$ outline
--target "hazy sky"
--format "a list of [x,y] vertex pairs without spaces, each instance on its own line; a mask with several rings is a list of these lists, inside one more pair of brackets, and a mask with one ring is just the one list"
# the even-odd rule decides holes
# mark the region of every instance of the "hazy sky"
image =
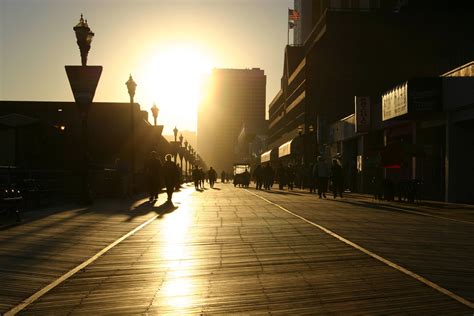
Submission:
[[[125,84],[131,72],[138,85],[135,99],[143,109],[149,109],[155,101],[160,109],[158,122],[165,125],[167,134],[176,125],[182,129],[196,130],[195,105],[188,104],[194,93],[183,88],[195,83],[196,73],[212,67],[225,68],[247,68],[258,67],[264,69],[267,76],[267,105],[279,89],[282,72],[284,48],[287,40],[287,7],[293,7],[293,0],[63,0],[0,0],[0,100],[37,100],[72,101],[73,97],[65,74],[64,65],[80,65],[80,57],[72,27],[79,22],[80,12],[88,19],[89,25],[95,35],[89,55],[89,65],[102,65],[104,69],[94,101],[127,102],[128,96]],[[184,74],[186,68],[191,68],[190,77]]]

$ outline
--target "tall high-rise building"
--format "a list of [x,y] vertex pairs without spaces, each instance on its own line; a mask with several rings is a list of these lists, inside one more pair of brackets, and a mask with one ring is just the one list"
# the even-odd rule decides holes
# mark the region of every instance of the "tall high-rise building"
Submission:
[[208,81],[207,96],[199,108],[197,133],[198,151],[208,166],[213,166],[215,170],[230,172],[234,163],[238,163],[236,156],[237,139],[243,125],[249,130],[258,130],[265,122],[266,75],[263,70],[256,68],[250,69],[214,69]]
[[294,0],[294,9],[300,13],[300,20],[296,21],[294,31],[294,45],[303,45],[306,39],[309,35],[312,29],[313,25],[313,18],[312,9],[314,5],[312,0]]
[[407,5],[408,1],[406,0],[294,0],[294,9],[300,13],[300,20],[295,22],[294,35],[294,45],[303,45],[309,36],[315,25],[324,14],[325,10],[338,11],[359,11],[363,12],[374,11],[393,11],[399,9],[403,6]]

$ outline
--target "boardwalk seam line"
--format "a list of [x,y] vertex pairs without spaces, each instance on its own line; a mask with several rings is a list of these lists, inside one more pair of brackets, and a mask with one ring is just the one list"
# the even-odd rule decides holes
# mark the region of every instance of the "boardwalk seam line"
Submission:
[[361,246],[337,234],[332,231],[301,216],[296,214],[282,206],[246,189],[244,190],[253,195],[263,200],[272,205],[273,205],[321,230],[327,234],[354,248],[385,264],[415,279],[420,282],[453,299],[474,310],[474,303],[448,290],[425,278],[393,262],[380,256]]
[[157,214],[152,217],[132,230],[130,231],[107,246],[90,258],[77,266],[46,286],[29,297],[17,305],[12,308],[4,314],[6,316],[15,315],[34,302],[48,292],[75,274],[86,267],[108,251],[124,240],[138,231],[142,229],[155,220],[159,215]]
[[[422,216],[435,218],[445,220],[463,223],[464,224],[474,225],[474,222],[472,222],[464,220],[452,218],[447,217],[426,212],[405,209],[401,208],[396,205],[386,204],[380,204],[383,206],[391,208],[391,209],[410,214],[413,214]],[[358,204],[359,206],[363,206],[363,204]]]

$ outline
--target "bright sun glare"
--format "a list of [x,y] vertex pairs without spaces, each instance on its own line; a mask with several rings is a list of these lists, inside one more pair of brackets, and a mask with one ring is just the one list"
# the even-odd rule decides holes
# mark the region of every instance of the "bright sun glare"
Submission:
[[[163,119],[171,119],[179,125],[184,124],[194,117],[195,118],[197,108],[201,98],[203,81],[204,77],[211,72],[212,63],[209,57],[201,50],[197,47],[190,45],[181,45],[159,50],[151,59],[144,62],[138,75],[141,76],[144,98],[148,102],[152,102],[148,105],[143,106],[148,109],[154,101],[159,108],[160,112],[158,120]],[[185,129],[190,127],[183,126]]]

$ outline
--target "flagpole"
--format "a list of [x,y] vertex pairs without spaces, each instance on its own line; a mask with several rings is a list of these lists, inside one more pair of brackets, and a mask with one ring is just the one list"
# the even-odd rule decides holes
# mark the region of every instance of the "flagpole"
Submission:
[[288,27],[287,32],[287,46],[289,46],[289,38],[290,22],[290,8],[288,8],[288,16],[287,29]]
[[290,25],[290,21],[288,21],[287,26],[288,27],[287,34],[287,46],[289,46],[289,37]]

